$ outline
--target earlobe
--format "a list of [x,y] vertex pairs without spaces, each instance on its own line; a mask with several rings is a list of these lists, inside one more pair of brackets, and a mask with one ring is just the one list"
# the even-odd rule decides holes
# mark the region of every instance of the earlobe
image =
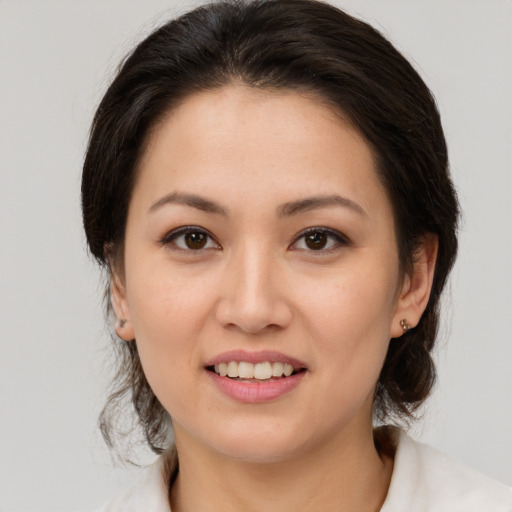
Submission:
[[115,329],[118,336],[125,341],[133,340],[135,336],[131,320],[130,312],[126,296],[125,286],[117,275],[113,274],[111,280],[111,301],[114,312],[117,319]]
[[393,324],[391,328],[391,336],[395,338],[399,337],[406,333],[409,329],[414,328],[419,322],[423,313],[427,306],[432,286],[434,276],[438,247],[438,239],[436,234],[426,234],[423,239],[416,252],[412,272],[404,280],[393,320]]
[[409,330],[411,329],[411,326],[405,318],[400,321],[400,326],[402,327],[404,334]]

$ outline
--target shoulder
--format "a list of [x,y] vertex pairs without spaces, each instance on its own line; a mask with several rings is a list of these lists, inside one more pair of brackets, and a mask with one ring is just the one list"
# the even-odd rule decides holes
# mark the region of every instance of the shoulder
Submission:
[[388,496],[381,512],[397,512],[414,510],[416,512],[512,512],[512,489],[487,477],[427,445],[416,441],[403,432],[396,432],[397,444],[394,469]]
[[177,469],[177,456],[174,447],[159,457],[153,464],[146,468],[143,478],[138,484],[128,489],[105,504],[98,512],[171,512],[169,502],[169,492],[170,484]]

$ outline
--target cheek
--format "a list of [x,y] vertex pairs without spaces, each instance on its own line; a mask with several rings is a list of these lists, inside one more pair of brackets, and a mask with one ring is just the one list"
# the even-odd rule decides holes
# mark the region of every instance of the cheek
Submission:
[[139,353],[146,377],[156,392],[168,379],[179,379],[187,367],[189,372],[195,368],[200,369],[197,338],[211,310],[211,297],[204,291],[212,288],[200,279],[192,280],[177,272],[166,272],[164,265],[158,265],[156,269],[147,269],[136,274],[132,273],[132,280],[128,285],[128,300]]
[[312,280],[309,287],[309,293],[303,295],[303,305],[301,309],[308,312],[305,316],[308,331],[314,335],[316,348],[322,360],[333,361],[329,375],[333,372],[343,373],[344,378],[355,382],[364,381],[372,382],[377,379],[391,338],[391,328],[395,306],[395,289],[399,272],[382,273],[382,265],[366,265],[362,268],[348,272],[340,272],[332,275],[328,282],[322,283]]
[[392,294],[386,293],[386,287],[378,288],[373,281],[371,286],[364,286],[359,279],[356,284],[351,279],[333,286],[323,302],[311,303],[310,327],[315,338],[316,353],[319,370],[316,375],[319,389],[327,389],[330,397],[323,405],[318,417],[331,418],[333,409],[337,411],[333,421],[333,428],[336,429],[338,424],[358,415],[360,410],[365,418],[371,414],[374,392],[390,342],[389,329],[390,330]]
[[136,259],[144,264],[135,262],[128,274],[130,278],[127,284],[129,307],[135,326],[137,337],[141,334],[152,333],[150,339],[159,340],[164,333],[178,332],[187,325],[190,330],[197,324],[194,320],[202,316],[207,303],[211,300],[207,293],[211,288],[210,283],[206,282],[201,272],[177,268],[166,261],[165,255],[159,257],[147,258],[141,257]]
[[319,332],[329,331],[344,334],[351,339],[355,336],[359,335],[363,337],[373,331],[379,332],[389,338],[391,322],[395,308],[395,292],[398,279],[398,272],[389,272],[385,273],[378,270],[382,263],[377,261],[375,265],[364,265],[364,268],[335,271],[325,279],[319,280],[313,276],[309,283],[304,283],[302,298],[303,305],[301,309],[311,311],[309,317]]

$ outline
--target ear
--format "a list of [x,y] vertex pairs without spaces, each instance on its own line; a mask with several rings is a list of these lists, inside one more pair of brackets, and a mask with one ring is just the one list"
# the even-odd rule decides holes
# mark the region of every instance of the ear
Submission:
[[[413,328],[418,324],[427,305],[430,296],[433,280],[438,249],[438,240],[437,235],[432,234],[428,234],[423,237],[422,242],[415,252],[415,257],[412,272],[405,276],[403,284],[402,284],[391,329],[391,337],[396,338],[404,334],[407,328]],[[406,328],[401,323],[403,320],[405,322]]]
[[135,334],[131,319],[130,311],[126,295],[126,289],[125,285],[117,273],[112,273],[111,282],[111,299],[112,305],[116,318],[116,332],[119,337],[125,341],[129,341],[135,339]]

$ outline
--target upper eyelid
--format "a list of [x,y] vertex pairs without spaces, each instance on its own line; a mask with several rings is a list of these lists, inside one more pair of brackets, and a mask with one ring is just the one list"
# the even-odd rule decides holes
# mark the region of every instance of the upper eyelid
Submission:
[[293,240],[292,245],[294,244],[304,236],[310,233],[321,232],[334,237],[348,244],[350,243],[350,239],[345,235],[337,230],[330,228],[318,226],[319,227],[314,227],[306,228],[298,233]]
[[166,233],[161,239],[161,243],[170,243],[171,241],[179,236],[192,232],[200,232],[205,234],[213,240],[214,242],[220,246],[220,244],[216,238],[211,232],[206,229],[199,226],[190,225],[186,226],[182,226],[174,229]]

